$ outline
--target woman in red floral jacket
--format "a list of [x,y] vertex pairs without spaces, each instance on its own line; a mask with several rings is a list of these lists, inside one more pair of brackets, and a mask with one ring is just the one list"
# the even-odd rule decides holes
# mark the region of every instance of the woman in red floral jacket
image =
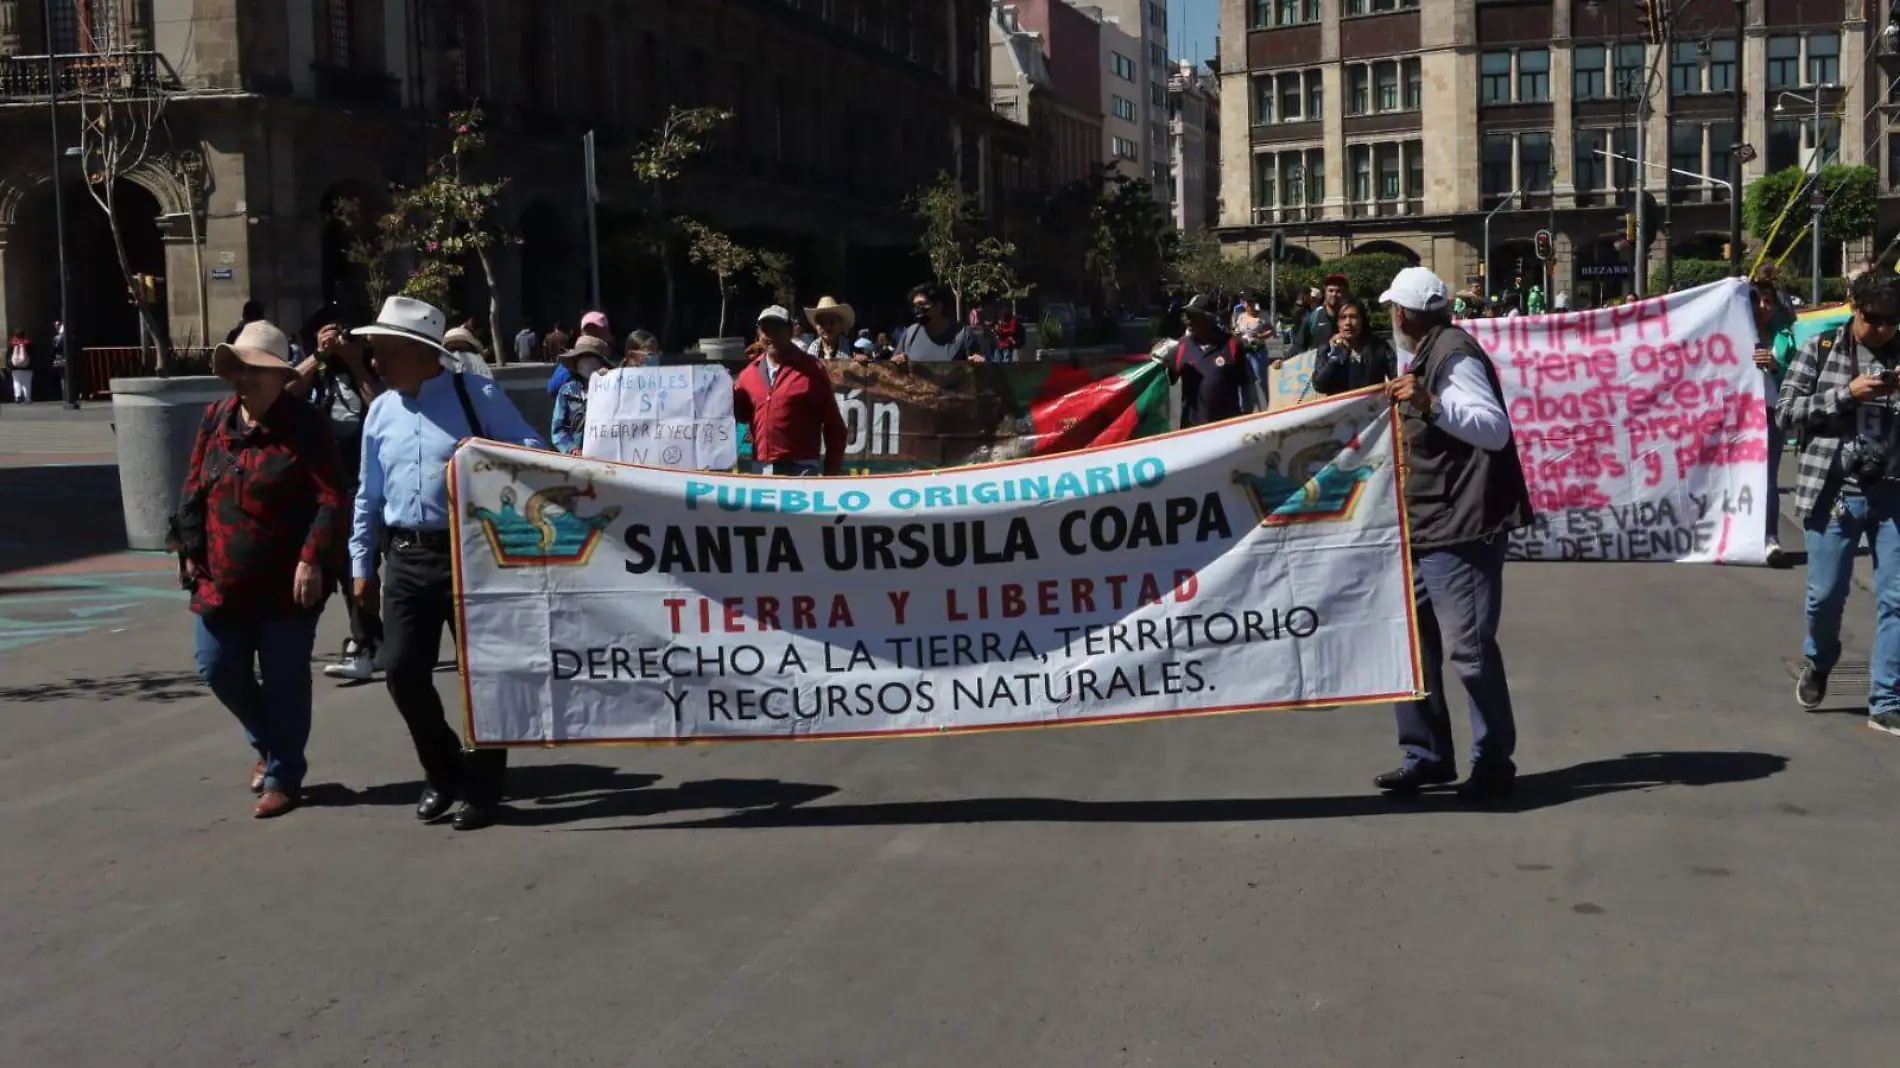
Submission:
[[286,334],[266,321],[248,323],[234,341],[215,350],[213,371],[234,386],[234,397],[208,407],[197,438],[180,518],[196,623],[196,661],[200,675],[244,727],[258,758],[251,776],[255,818],[277,817],[297,807],[306,770],[305,749],[311,726],[311,654],[320,613],[333,581],[323,568],[347,534],[347,517],[335,474],[335,454],[325,415],[285,390],[296,378]]

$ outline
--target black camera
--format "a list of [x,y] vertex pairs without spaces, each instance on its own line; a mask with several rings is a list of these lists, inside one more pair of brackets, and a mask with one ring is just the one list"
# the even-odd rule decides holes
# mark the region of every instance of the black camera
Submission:
[[[1879,440],[1856,435],[1842,441],[1840,452],[1841,471],[1851,480],[1862,485],[1876,484],[1888,478],[1890,470],[1890,460],[1886,443]],[[1895,374],[1890,371],[1883,374]]]
[[1900,371],[1888,369],[1878,372],[1878,378],[1882,386],[1891,388],[1900,383]]

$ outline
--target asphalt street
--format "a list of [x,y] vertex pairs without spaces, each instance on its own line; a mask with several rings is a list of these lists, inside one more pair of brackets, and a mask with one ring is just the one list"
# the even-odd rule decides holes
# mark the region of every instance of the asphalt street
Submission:
[[[469,836],[413,821],[418,775],[406,736],[381,687],[319,685],[308,807],[274,823],[249,819],[249,756],[236,726],[193,677],[185,606],[120,588],[161,588],[150,563],[104,571],[123,625],[43,637],[0,658],[0,1066],[520,1066],[1892,1065],[1899,1045],[1900,934],[1892,921],[1900,740],[1864,728],[1863,675],[1817,715],[1794,708],[1802,572],[1659,565],[1512,565],[1504,636],[1521,721],[1521,795],[1507,811],[1463,811],[1445,796],[1404,803],[1375,796],[1368,780],[1397,760],[1389,712],[1368,708],[928,740],[528,754],[515,764],[507,824]],[[48,571],[7,566],[0,599],[50,596]],[[1864,660],[1874,612],[1859,590],[1849,610],[1849,656]],[[328,618],[321,650],[342,638]]]

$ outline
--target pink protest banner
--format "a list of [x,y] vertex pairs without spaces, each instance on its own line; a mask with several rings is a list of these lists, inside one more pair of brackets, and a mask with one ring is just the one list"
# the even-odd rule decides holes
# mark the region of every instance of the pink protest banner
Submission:
[[1622,306],[1574,314],[1463,321],[1498,366],[1536,511],[1537,523],[1513,535],[1512,559],[1640,561],[1757,564],[1765,562],[1767,510],[1777,506],[1767,498],[1767,381],[1752,363],[1755,329],[1744,281],[1732,280]]

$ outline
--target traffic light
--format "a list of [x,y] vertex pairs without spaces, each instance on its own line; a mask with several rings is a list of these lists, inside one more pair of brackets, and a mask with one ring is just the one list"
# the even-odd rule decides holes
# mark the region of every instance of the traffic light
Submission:
[[1285,253],[1285,236],[1283,231],[1276,230],[1271,233],[1270,250],[1271,262],[1283,262]]
[[1668,40],[1670,25],[1669,0],[1634,0],[1638,22],[1642,29],[1643,40],[1649,44],[1662,44]]
[[1540,230],[1535,235],[1534,245],[1536,258],[1540,261],[1547,262],[1552,259],[1553,234],[1548,230]]
[[1637,215],[1632,212],[1625,215],[1624,224],[1624,240],[1633,244],[1637,238]]

